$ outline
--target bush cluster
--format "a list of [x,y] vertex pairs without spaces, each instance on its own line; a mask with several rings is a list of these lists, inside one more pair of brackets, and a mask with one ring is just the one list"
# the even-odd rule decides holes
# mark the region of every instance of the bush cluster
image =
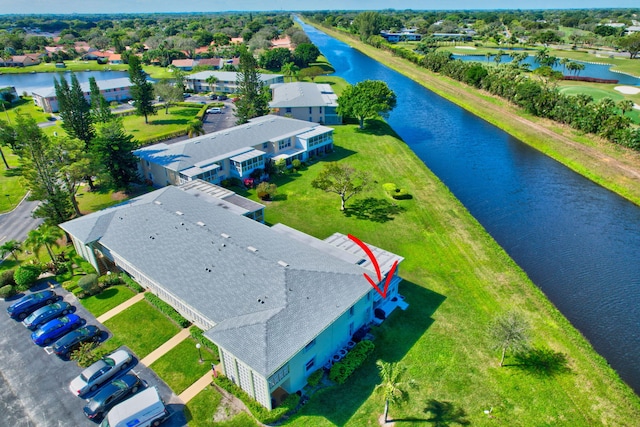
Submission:
[[16,284],[14,278],[14,270],[6,270],[1,273],[0,274],[0,287],[3,287],[8,285],[13,286]]
[[329,376],[330,379],[338,384],[343,384],[347,379],[366,359],[373,350],[375,346],[370,340],[363,340],[358,343],[342,360],[333,365],[330,371]]
[[172,306],[165,302],[155,295],[147,292],[144,296],[148,301],[180,326],[184,328],[190,325],[190,322],[176,311]]
[[312,387],[313,387],[317,386],[320,382],[322,378],[324,373],[322,369],[318,369],[310,375],[307,379],[307,383]]
[[123,283],[123,280],[120,274],[107,274],[99,277],[98,280],[99,286],[103,289],[105,289],[109,287],[119,285]]
[[99,292],[100,288],[98,285],[98,276],[95,274],[87,274],[80,279],[77,283],[78,287],[88,295],[93,295]]
[[132,290],[138,293],[142,293],[146,290],[136,282],[129,276],[127,274],[123,274],[121,275],[122,283]]
[[386,193],[393,198],[397,200],[409,199],[413,197],[404,189],[399,188],[393,183],[384,183],[383,187]]
[[6,299],[16,294],[16,289],[11,285],[5,285],[1,287],[0,288],[0,298]]
[[24,265],[17,268],[14,274],[14,279],[16,284],[17,290],[21,291],[29,289],[35,282],[38,278],[42,272],[41,267],[37,265]]
[[270,411],[253,399],[247,393],[225,376],[213,377],[213,382],[223,389],[241,400],[248,408],[257,420],[264,424],[271,424],[277,421],[290,411],[296,408],[300,400],[300,396],[294,393],[288,396],[280,406]]
[[215,361],[217,364],[219,361],[219,354],[218,347],[210,340],[203,336],[203,330],[194,325],[190,329],[190,334],[193,338],[199,342],[205,347],[212,351],[214,355]]

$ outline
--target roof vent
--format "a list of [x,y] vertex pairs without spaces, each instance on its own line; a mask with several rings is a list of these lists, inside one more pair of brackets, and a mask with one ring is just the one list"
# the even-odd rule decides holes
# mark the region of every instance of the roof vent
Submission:
[[366,259],[361,259],[357,262],[355,263],[358,265],[363,265],[366,261]]
[[257,252],[258,250],[258,249],[252,246],[248,246],[247,249],[253,252]]
[[280,260],[279,259],[278,264],[281,266],[287,268],[285,267],[289,267],[289,264],[284,261]]
[[201,226],[205,226],[205,223],[201,221],[199,221],[198,220],[197,225]]
[[228,238],[226,239],[230,238],[230,235],[229,235],[225,233],[221,233],[221,236],[224,238]]
[[158,205],[162,205],[162,202],[158,200],[156,200],[155,199],[154,204]]
[[180,216],[184,215],[184,213],[180,211],[176,211],[176,214]]

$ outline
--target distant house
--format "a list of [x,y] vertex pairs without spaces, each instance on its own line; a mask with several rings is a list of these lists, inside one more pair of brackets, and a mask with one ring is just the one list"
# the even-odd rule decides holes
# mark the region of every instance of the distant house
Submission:
[[12,67],[25,67],[37,65],[41,63],[41,58],[40,60],[39,54],[28,54],[24,55],[14,55],[8,60],[4,62],[5,66]]
[[140,174],[157,186],[178,185],[198,179],[217,184],[228,178],[248,179],[254,170],[265,168],[267,162],[283,160],[290,166],[295,158],[303,162],[311,156],[316,156],[333,151],[333,129],[315,123],[271,115],[252,119],[245,124],[171,144],[159,143],[138,149],[134,153],[140,160]]
[[[97,269],[107,266],[114,272],[124,271],[150,292],[155,294],[204,331],[204,336],[219,347],[220,363],[216,368],[268,410],[279,405],[286,396],[302,389],[312,373],[340,360],[364,334],[364,328],[385,318],[396,308],[407,309],[407,304],[398,293],[400,279],[396,266],[403,261],[402,257],[369,244],[367,246],[379,263],[375,266],[362,249],[343,234],[335,233],[323,241],[280,223],[270,227],[237,214],[218,204],[215,198],[196,190],[190,192],[178,187],[169,186],[103,210],[80,217],[59,226],[71,236],[76,252]],[[389,281],[386,298],[382,298],[362,276],[373,276],[380,287]],[[185,359],[182,363],[196,363]]]
[[197,65],[197,61],[193,59],[177,59],[172,61],[171,65],[176,68],[180,69],[184,71],[190,71],[194,68],[193,67]]
[[94,60],[103,61],[105,62],[109,60],[110,56],[114,54],[114,52],[109,50],[105,51],[95,50],[89,50],[89,51],[84,54],[83,53],[82,59],[85,60]]
[[[186,76],[185,81],[186,87],[196,92],[201,92],[216,91],[226,93],[235,93],[237,90],[237,72],[213,71],[203,71],[190,75]],[[284,79],[283,75],[275,74],[260,74],[259,77],[265,87],[277,83],[283,83]],[[206,80],[213,75],[217,80],[214,86],[210,85]]]
[[384,31],[384,30],[380,32],[380,35],[388,41],[392,43],[403,41],[419,41],[423,38],[421,34],[417,33],[417,29],[409,29],[403,28],[401,31],[397,32]]
[[285,48],[291,51],[295,50],[294,49],[291,40],[286,34],[284,37],[274,39],[270,41],[271,45],[271,49],[280,48]]
[[455,33],[434,33],[433,32],[432,37],[445,40],[468,41],[472,41],[472,35],[467,32],[463,33],[465,34]]
[[121,54],[114,54],[116,53],[109,55],[108,63],[111,64],[123,64],[123,62]]
[[319,84],[303,82],[293,82],[291,83],[281,83],[271,85],[272,96],[272,100],[269,104],[272,114],[329,125],[342,123],[342,117],[337,114],[336,110],[337,106],[337,97],[329,84]]
[[[107,101],[123,101],[131,98],[130,90],[131,84],[128,78],[116,78],[118,79],[102,80],[97,82],[101,92]],[[59,110],[58,101],[56,96],[54,86],[48,88],[38,89],[32,92],[34,103],[40,107],[46,112],[56,112]],[[90,93],[89,82],[80,84],[86,100],[90,101]]]
[[222,64],[223,60],[222,58],[204,58],[202,59],[198,59],[198,66],[206,66],[211,67],[216,70],[222,68]]
[[244,43],[244,39],[241,37],[234,37],[230,39],[230,44],[242,44]]

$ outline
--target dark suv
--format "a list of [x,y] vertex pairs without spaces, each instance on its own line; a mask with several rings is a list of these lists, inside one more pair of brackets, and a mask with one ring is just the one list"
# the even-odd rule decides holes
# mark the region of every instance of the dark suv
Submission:
[[80,328],[68,333],[56,341],[52,346],[52,348],[55,354],[62,357],[66,357],[80,344],[84,342],[92,341],[96,342],[100,339],[101,331],[99,328],[93,325],[88,325],[88,326]]

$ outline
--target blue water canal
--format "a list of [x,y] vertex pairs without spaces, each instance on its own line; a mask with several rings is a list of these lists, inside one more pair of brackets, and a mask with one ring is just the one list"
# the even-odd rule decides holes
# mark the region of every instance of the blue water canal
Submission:
[[635,391],[640,392],[640,267],[638,252],[640,245],[640,208],[584,178],[493,126],[438,96],[396,72],[365,56],[349,46],[305,25],[304,30],[336,69],[336,74],[353,84],[365,79],[384,80],[397,95],[399,104],[387,120],[392,127],[425,163],[446,185],[571,322],[583,333]]

